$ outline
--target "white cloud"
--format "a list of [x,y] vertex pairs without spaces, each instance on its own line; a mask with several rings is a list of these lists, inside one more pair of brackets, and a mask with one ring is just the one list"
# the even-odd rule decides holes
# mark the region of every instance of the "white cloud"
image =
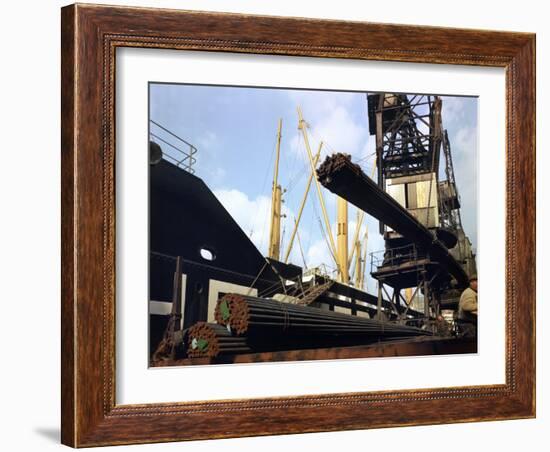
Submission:
[[225,169],[222,167],[216,167],[210,170],[208,169],[210,178],[214,179],[219,181],[223,179],[227,173]]
[[312,125],[312,135],[326,142],[329,149],[325,148],[325,155],[328,151],[349,153],[356,156],[362,151],[366,137],[366,127],[354,122],[348,110],[341,106],[336,106],[331,112],[320,120]]
[[216,187],[222,185],[227,173],[225,169],[221,166],[219,166],[219,157],[218,159],[220,141],[217,134],[208,130],[204,130],[196,139],[194,143],[198,151],[195,155],[196,161],[194,165],[197,174],[211,187]]
[[218,143],[218,138],[216,134],[214,132],[210,131],[205,131],[198,139],[198,141],[197,145],[208,150],[209,150]]
[[453,135],[453,139],[451,145],[453,152],[453,156],[457,154],[462,158],[466,157],[470,158],[476,155],[477,141],[476,127],[462,127]]
[[[291,150],[297,153],[302,154],[304,159],[307,159],[302,137],[301,132],[300,134],[296,133],[290,140],[289,145]],[[313,149],[312,152],[314,152]]]
[[[316,152],[320,141],[324,142],[322,154],[322,159],[327,155],[337,152],[350,153],[356,160],[364,158],[367,142],[370,142],[366,123],[362,123],[355,120],[350,112],[351,105],[356,93],[320,93],[297,92],[289,92],[290,101],[301,107],[305,121],[308,125],[308,135],[312,153]],[[307,161],[307,157],[301,133],[297,131],[290,141],[290,148]]]
[[[244,193],[235,189],[221,189],[214,192],[218,199],[261,252],[265,255],[267,251],[269,236],[269,218],[271,207],[271,201],[269,197],[263,195],[252,199]],[[317,226],[317,232],[312,244],[303,251],[308,267],[314,267],[324,264],[332,270],[335,266],[328,247]],[[280,254],[282,260],[291,236],[295,215],[293,211],[283,204],[282,213],[286,216],[283,220],[282,225],[284,232],[283,248]],[[300,251],[298,242],[296,238],[288,261],[303,266],[303,262]],[[309,232],[302,226],[299,230],[301,245],[306,246],[310,241]],[[355,226],[355,220],[349,224],[349,235],[352,236]],[[333,236],[336,241],[336,222],[332,222],[331,227]],[[354,238],[350,237],[349,242]]]
[[309,248],[306,253],[308,266],[311,268],[326,265],[326,270],[330,272],[331,270],[335,269],[335,265],[327,244],[325,240],[322,238],[315,241]]
[[215,195],[247,235],[262,252],[265,252],[266,241],[269,233],[265,231],[269,226],[268,217],[270,213],[271,205],[271,200],[266,196],[261,195],[252,200],[244,193],[235,189],[226,190],[226,189],[213,191]]
[[287,92],[290,99],[296,106],[301,106],[305,114],[306,110],[312,119],[320,118],[332,111],[335,105],[340,105],[345,107],[349,107],[357,93],[340,92],[314,91],[291,90]]
[[442,104],[442,116],[443,124],[458,123],[462,122],[465,118],[466,103],[469,99],[458,97],[444,97]]
[[[264,256],[267,252],[270,226],[269,219],[271,212],[271,199],[263,194],[253,199],[249,198],[246,194],[236,189],[221,189],[214,191],[214,194],[260,251]],[[293,222],[294,214],[284,203],[282,206],[282,214],[288,219]],[[293,248],[293,257],[299,257],[294,253],[298,251]]]

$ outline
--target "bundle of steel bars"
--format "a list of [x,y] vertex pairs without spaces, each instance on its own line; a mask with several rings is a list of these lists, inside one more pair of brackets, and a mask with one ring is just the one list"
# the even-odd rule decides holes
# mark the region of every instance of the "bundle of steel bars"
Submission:
[[188,340],[188,347],[187,354],[189,358],[204,357],[215,357],[221,354],[227,354],[248,353],[252,350],[246,345],[246,338],[232,335],[226,328],[220,325],[211,323],[199,322],[189,328],[187,336]]
[[437,262],[456,278],[458,285],[465,288],[468,284],[468,278],[463,268],[454,258],[443,243],[439,240],[422,224],[394,199],[365,174],[359,165],[353,164],[350,155],[337,153],[327,157],[317,170],[318,181],[327,189],[350,202],[360,209],[380,220],[412,242],[429,253],[432,259]]
[[260,334],[273,336],[282,334],[287,335],[314,337],[372,337],[379,338],[412,336],[430,334],[425,330],[389,322],[383,322],[378,320],[325,310],[315,307],[303,306],[279,302],[273,300],[238,294],[226,294],[218,301],[215,312],[215,319],[218,323],[229,327],[231,331],[238,335],[245,334],[249,336]]
[[223,355],[320,348],[365,345],[375,342],[432,334],[431,332],[408,326],[324,310],[319,308],[289,304],[268,299],[236,294],[226,294],[218,301],[215,312],[216,324],[200,322],[189,328],[187,336],[188,358],[207,357],[212,358]]
[[213,358],[222,355],[315,348],[364,345],[379,341],[431,334],[431,332],[408,326],[324,310],[320,308],[290,304],[269,299],[237,294],[226,294],[218,301],[215,311],[216,324],[200,322],[189,328],[187,335],[188,358],[205,357]]

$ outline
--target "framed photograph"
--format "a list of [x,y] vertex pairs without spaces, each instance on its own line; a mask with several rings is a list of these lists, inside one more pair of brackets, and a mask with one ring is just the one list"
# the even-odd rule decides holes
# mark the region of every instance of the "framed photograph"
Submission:
[[62,9],[62,443],[77,447],[535,417],[535,38],[533,34],[76,4]]

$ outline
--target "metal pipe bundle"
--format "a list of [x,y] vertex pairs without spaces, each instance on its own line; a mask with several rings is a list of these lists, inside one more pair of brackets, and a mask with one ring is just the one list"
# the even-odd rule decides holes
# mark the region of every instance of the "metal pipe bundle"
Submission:
[[327,189],[350,202],[360,209],[375,217],[429,253],[432,259],[439,262],[448,272],[454,276],[461,287],[466,287],[468,283],[468,278],[464,270],[449,252],[446,246],[439,240],[422,224],[394,199],[380,188],[375,182],[366,175],[358,165],[352,163],[349,155],[338,153],[327,157],[317,170],[318,181]]
[[188,349],[187,353],[189,358],[206,357],[215,357],[221,354],[249,353],[251,350],[247,345],[246,338],[242,337],[234,336],[224,327],[220,325],[211,323],[199,322],[189,328],[188,333]]
[[417,328],[319,309],[314,307],[295,305],[257,297],[235,294],[225,294],[218,302],[215,312],[215,318],[218,323],[229,327],[234,334],[241,335],[246,334],[250,338],[256,335],[267,336],[287,336],[301,336],[294,339],[296,348],[300,346],[300,341],[323,344],[345,342],[343,339],[350,339],[357,344],[361,344],[361,338],[376,338],[374,339],[425,335],[431,333]]

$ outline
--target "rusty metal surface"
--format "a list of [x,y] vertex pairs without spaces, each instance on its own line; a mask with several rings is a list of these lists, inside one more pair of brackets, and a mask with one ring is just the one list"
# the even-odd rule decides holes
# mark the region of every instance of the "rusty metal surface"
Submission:
[[400,341],[379,343],[367,345],[348,347],[338,347],[318,349],[296,350],[244,354],[229,356],[222,356],[218,358],[202,358],[184,359],[152,363],[152,367],[178,366],[191,365],[249,363],[295,361],[314,360],[343,359],[394,357],[477,353],[477,340],[469,338],[447,338],[421,337]]

